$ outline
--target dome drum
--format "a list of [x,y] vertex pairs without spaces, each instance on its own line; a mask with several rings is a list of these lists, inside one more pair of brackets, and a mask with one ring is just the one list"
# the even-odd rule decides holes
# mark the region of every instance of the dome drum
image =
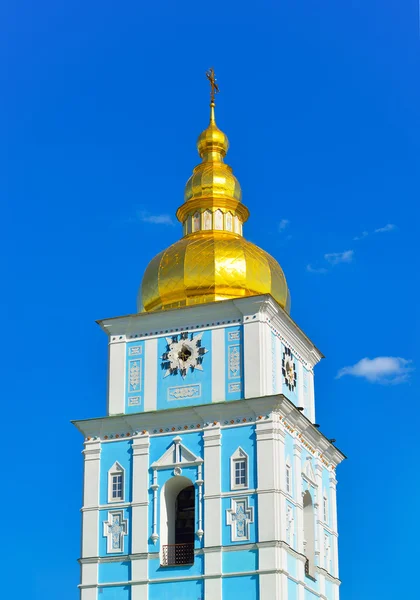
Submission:
[[204,209],[189,213],[183,223],[183,231],[185,236],[199,232],[210,231],[223,231],[238,235],[242,235],[242,227],[243,223],[239,217],[231,212],[218,208],[216,209]]

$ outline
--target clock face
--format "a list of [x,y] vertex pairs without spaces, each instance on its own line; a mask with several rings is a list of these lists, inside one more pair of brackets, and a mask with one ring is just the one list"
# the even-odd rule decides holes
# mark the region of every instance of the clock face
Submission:
[[294,391],[296,387],[297,379],[296,366],[294,360],[293,354],[291,353],[290,349],[286,347],[283,353],[282,364],[282,373],[284,377],[285,384],[286,384],[290,391]]
[[204,333],[199,333],[195,335],[186,332],[181,334],[166,338],[167,344],[167,350],[162,356],[162,366],[166,369],[164,377],[179,374],[185,379],[188,373],[197,370],[203,371],[202,365],[204,354],[209,351],[201,345],[201,339]]

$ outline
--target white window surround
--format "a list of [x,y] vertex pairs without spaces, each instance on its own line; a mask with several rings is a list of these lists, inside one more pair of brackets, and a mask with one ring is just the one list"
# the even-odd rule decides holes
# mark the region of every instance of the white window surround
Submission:
[[[124,502],[125,496],[125,471],[123,467],[116,461],[109,470],[108,473],[108,503],[117,503]],[[121,480],[118,479],[121,477]]]
[[246,452],[239,446],[238,448],[231,457],[230,461],[231,461],[230,469],[231,473],[231,490],[240,489],[247,489],[249,486],[249,478],[248,474],[249,466],[248,456]]
[[323,517],[324,523],[328,524],[328,499],[326,494],[324,490],[323,501]]
[[286,461],[285,476],[285,483],[286,491],[288,494],[292,495],[292,469],[289,458],[288,457]]

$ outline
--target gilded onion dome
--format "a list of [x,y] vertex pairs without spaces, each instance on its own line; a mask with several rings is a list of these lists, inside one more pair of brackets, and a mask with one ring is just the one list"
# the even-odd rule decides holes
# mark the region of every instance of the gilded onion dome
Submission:
[[241,187],[231,168],[223,162],[229,147],[228,137],[216,126],[214,94],[218,90],[214,77],[214,72],[210,70],[208,76],[212,86],[209,125],[200,135],[197,141],[197,148],[202,161],[194,170],[185,187],[184,203],[177,209],[176,216],[183,226],[183,238],[155,256],[146,268],[138,297],[138,311],[155,311],[229,299],[270,293],[288,313],[290,308],[290,296],[283,271],[277,261],[262,249],[243,238],[242,228],[249,215],[249,211],[241,201]]

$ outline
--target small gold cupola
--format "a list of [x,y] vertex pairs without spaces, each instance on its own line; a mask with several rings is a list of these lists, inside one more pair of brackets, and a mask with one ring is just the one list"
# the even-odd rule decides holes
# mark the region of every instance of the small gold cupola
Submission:
[[279,264],[267,253],[242,237],[242,229],[249,216],[249,211],[242,202],[241,187],[232,170],[224,161],[229,145],[228,137],[216,126],[215,111],[215,95],[219,90],[214,74],[211,68],[206,74],[211,86],[209,126],[198,137],[197,148],[202,161],[194,170],[185,187],[184,202],[177,210],[176,216],[183,226],[183,238],[156,256],[147,266],[139,292],[138,311],[153,311],[234,298],[270,293],[285,310],[289,311],[290,297],[284,274]]

